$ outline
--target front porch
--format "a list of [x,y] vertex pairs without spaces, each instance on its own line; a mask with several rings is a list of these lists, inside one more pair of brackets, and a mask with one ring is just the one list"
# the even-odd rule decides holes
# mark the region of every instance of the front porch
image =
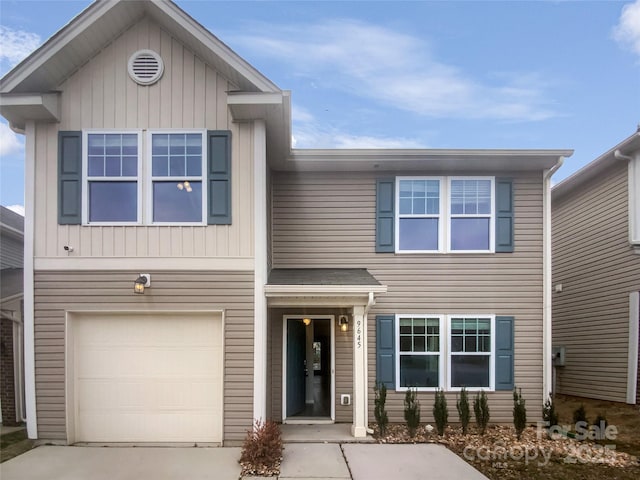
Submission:
[[351,430],[351,425],[346,423],[339,423],[335,424],[283,424],[281,428],[283,443],[336,443],[340,444],[347,443],[374,443],[375,441],[371,435],[357,438],[352,435]]
[[368,312],[375,303],[375,294],[386,293],[386,288],[364,269],[273,269],[265,289],[268,305],[267,415],[275,421],[282,422],[285,429],[291,425],[308,427],[300,430],[303,436],[314,432],[313,426],[321,426],[316,435],[338,438],[332,429],[323,429],[335,423],[336,431],[344,432],[341,424],[349,424],[350,438],[367,438],[368,422]]

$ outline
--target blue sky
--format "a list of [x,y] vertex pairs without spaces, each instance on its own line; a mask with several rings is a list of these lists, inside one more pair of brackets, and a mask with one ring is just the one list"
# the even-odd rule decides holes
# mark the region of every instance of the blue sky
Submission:
[[[298,148],[575,148],[575,152],[553,179],[559,182],[633,133],[640,122],[640,2],[516,1],[423,1],[413,2],[331,1],[237,2],[180,0],[176,3],[280,87],[292,91],[294,144]],[[92,2],[86,1],[0,1],[0,76]],[[3,120],[0,126],[0,204],[23,205],[23,138],[12,134]]]

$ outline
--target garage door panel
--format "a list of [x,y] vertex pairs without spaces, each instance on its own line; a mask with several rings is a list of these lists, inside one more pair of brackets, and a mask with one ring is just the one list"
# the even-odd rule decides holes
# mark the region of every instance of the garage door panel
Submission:
[[76,394],[76,441],[133,442],[222,442],[222,401],[223,371],[222,322],[220,315],[116,315],[101,315],[76,318],[72,324],[74,343],[74,386]]

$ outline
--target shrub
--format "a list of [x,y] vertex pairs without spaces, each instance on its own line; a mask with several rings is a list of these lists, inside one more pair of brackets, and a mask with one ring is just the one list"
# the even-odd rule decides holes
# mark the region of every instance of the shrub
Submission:
[[519,391],[514,388],[513,395],[514,404],[513,413],[513,420],[516,433],[518,440],[520,440],[522,433],[526,427],[526,412],[525,401],[522,397],[521,392],[521,388]]
[[463,387],[460,393],[460,398],[456,401],[457,409],[462,426],[462,433],[466,434],[468,429],[468,425],[470,421],[470,409],[468,395],[466,388]]
[[378,424],[380,435],[381,437],[385,436],[387,429],[388,421],[388,417],[385,405],[386,405],[386,401],[387,389],[385,384],[382,383],[378,384],[377,382],[374,388],[375,398],[375,406],[374,413],[376,421]]
[[585,427],[590,424],[589,423],[586,416],[586,411],[583,403],[573,412],[573,421],[574,427],[580,422],[584,422]]
[[435,400],[433,409],[433,413],[437,429],[438,435],[443,436],[447,424],[448,418],[448,412],[446,398],[443,390],[437,390],[435,394]]
[[258,474],[278,468],[282,458],[283,446],[280,429],[278,425],[274,422],[269,420],[263,423],[257,420],[254,429],[248,431],[241,452],[240,462],[244,468]]
[[542,416],[543,414],[543,420],[548,423],[548,428],[559,424],[559,417],[555,409],[555,407],[552,398],[547,399],[543,405]]
[[485,392],[482,389],[479,394],[477,394],[474,400],[474,409],[475,417],[478,428],[481,435],[484,435],[487,426],[490,418],[490,414],[487,397]]
[[409,388],[406,392],[404,403],[404,417],[406,421],[410,437],[413,438],[415,435],[420,422],[420,405],[417,399],[417,391]]
[[606,440],[606,429],[608,425],[608,421],[605,415],[606,414],[598,413],[591,428],[594,434],[594,439],[599,440]]

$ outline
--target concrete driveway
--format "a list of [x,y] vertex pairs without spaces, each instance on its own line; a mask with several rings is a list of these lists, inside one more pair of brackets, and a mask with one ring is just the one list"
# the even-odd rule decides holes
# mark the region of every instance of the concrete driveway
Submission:
[[241,448],[180,448],[158,447],[91,447],[41,446],[13,459],[0,464],[0,479],[5,480],[141,480],[149,479],[158,480],[239,480],[241,468],[238,462]]
[[[102,447],[86,447],[42,446],[1,464],[0,475],[1,480],[165,480],[202,480],[206,479],[225,480],[239,480],[241,470],[238,462],[241,448]],[[483,475],[443,446],[432,444],[418,444],[400,445],[302,443],[298,444],[286,444],[279,480],[388,480],[392,479],[411,480],[487,480]]]

